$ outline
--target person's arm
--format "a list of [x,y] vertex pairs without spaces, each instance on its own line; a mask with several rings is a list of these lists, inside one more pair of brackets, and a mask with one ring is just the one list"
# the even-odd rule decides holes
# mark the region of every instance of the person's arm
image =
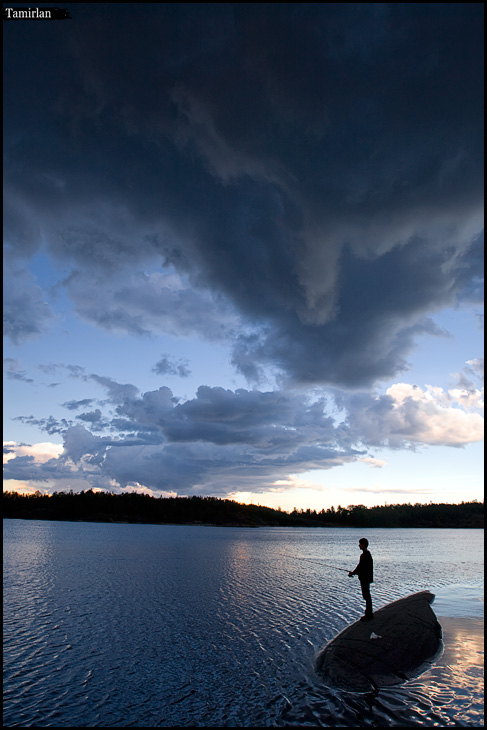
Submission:
[[358,575],[359,573],[360,561],[359,563],[354,570],[349,572],[348,575],[350,577],[352,577],[354,575]]

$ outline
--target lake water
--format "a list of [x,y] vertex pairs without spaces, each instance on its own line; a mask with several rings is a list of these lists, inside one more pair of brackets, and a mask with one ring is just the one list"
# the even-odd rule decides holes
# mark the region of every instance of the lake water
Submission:
[[366,531],[375,565],[374,608],[426,588],[437,594],[433,608],[443,628],[445,652],[425,674],[403,685],[366,694],[345,693],[327,688],[313,670],[315,654],[343,628],[364,613],[358,580],[317,560],[352,570],[358,562],[360,530],[348,528],[237,528],[4,520],[4,725],[11,727],[136,727],[433,726],[483,726],[483,530],[371,529]]

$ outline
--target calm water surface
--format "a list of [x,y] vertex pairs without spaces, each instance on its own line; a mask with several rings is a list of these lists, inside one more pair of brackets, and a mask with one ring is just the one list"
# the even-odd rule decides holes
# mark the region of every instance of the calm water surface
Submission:
[[317,651],[364,611],[357,579],[316,561],[352,569],[358,561],[360,529],[266,528],[257,529],[4,520],[4,725],[12,727],[127,727],[418,726],[483,726],[483,530],[370,529],[366,532],[375,563],[375,581],[372,591],[375,609],[412,592],[430,588],[437,596],[433,607],[443,627],[445,650],[434,666],[417,679],[397,687],[366,694],[344,693],[327,688],[312,669]]

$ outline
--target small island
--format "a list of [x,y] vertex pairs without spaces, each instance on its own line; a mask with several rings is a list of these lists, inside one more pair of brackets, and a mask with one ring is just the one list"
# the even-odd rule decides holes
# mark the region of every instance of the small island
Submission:
[[3,518],[128,523],[208,525],[223,526],[256,527],[271,526],[281,527],[442,528],[471,528],[484,529],[484,502],[475,501],[456,504],[397,504],[368,507],[361,505],[338,506],[318,511],[309,509],[295,510],[288,512],[259,505],[239,503],[233,500],[201,496],[158,498],[135,492],[119,494],[103,491],[88,490],[83,492],[55,492],[49,495],[38,492],[31,494],[22,494],[15,492],[3,492]]

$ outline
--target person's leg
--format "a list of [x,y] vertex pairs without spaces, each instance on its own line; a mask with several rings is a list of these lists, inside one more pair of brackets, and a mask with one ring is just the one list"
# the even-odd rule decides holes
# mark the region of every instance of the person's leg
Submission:
[[362,594],[366,604],[365,612],[365,616],[373,616],[372,601],[370,591],[370,584],[365,582],[361,584]]

